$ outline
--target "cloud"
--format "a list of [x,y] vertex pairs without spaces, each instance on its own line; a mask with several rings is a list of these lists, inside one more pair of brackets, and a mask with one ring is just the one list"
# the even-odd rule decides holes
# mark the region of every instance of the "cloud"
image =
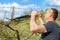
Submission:
[[4,16],[4,13],[0,13],[0,16]]
[[0,2],[0,11],[2,9],[8,11],[12,10],[11,9],[11,7],[15,7],[17,9],[24,9],[33,8],[31,9],[36,8],[40,8],[38,6],[34,4],[24,5],[20,5],[16,3],[8,4],[1,4]]
[[19,7],[20,5],[16,3],[12,3],[12,5],[10,6]]
[[2,12],[0,12],[0,19],[3,19],[4,15],[4,13]]
[[46,1],[49,5],[53,5],[60,6],[60,0],[46,0]]
[[[39,9],[40,7],[38,7],[37,5],[34,4],[29,4],[29,5],[21,5],[17,3],[8,3],[8,4],[4,3],[2,4],[2,3],[0,3],[0,10],[2,13],[3,11],[7,11],[9,15],[12,12],[12,7],[14,7],[15,10],[15,14],[17,14],[18,13],[18,15],[15,15],[17,17],[18,15],[21,15],[24,11],[27,11],[31,9]],[[0,16],[4,16],[0,13]],[[10,11],[8,12],[8,11]],[[10,12],[10,13],[9,12]]]

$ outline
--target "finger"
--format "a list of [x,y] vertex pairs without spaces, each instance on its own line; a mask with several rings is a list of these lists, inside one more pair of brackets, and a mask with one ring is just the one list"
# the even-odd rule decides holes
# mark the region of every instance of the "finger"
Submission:
[[38,15],[38,17],[41,17],[41,14],[39,10]]

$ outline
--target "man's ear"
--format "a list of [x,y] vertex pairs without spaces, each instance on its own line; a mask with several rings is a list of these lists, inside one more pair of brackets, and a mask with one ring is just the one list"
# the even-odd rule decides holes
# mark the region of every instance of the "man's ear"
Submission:
[[53,17],[53,14],[51,14],[50,17]]

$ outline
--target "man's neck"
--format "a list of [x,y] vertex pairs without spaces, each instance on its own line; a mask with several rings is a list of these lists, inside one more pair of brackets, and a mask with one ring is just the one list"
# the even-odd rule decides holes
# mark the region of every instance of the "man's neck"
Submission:
[[51,21],[55,21],[53,19],[50,19],[46,20],[46,22]]

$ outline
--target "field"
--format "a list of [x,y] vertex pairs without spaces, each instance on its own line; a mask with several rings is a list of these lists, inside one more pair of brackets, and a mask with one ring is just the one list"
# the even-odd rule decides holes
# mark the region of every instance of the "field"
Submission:
[[[30,32],[29,28],[29,24],[30,18],[20,18],[22,19],[13,20],[10,25],[12,28],[19,31],[19,36],[21,40],[23,40],[29,36],[29,35],[33,33],[31,32]],[[0,25],[0,40],[19,40],[15,37],[17,36],[15,31],[13,31],[7,27],[1,24]],[[40,39],[40,35],[42,34],[37,33],[33,34],[28,40],[39,40]],[[59,11],[59,15],[56,21],[60,26],[60,13]],[[5,23],[1,20],[0,21],[1,23]],[[38,19],[37,21],[36,19],[37,23],[39,23]]]

